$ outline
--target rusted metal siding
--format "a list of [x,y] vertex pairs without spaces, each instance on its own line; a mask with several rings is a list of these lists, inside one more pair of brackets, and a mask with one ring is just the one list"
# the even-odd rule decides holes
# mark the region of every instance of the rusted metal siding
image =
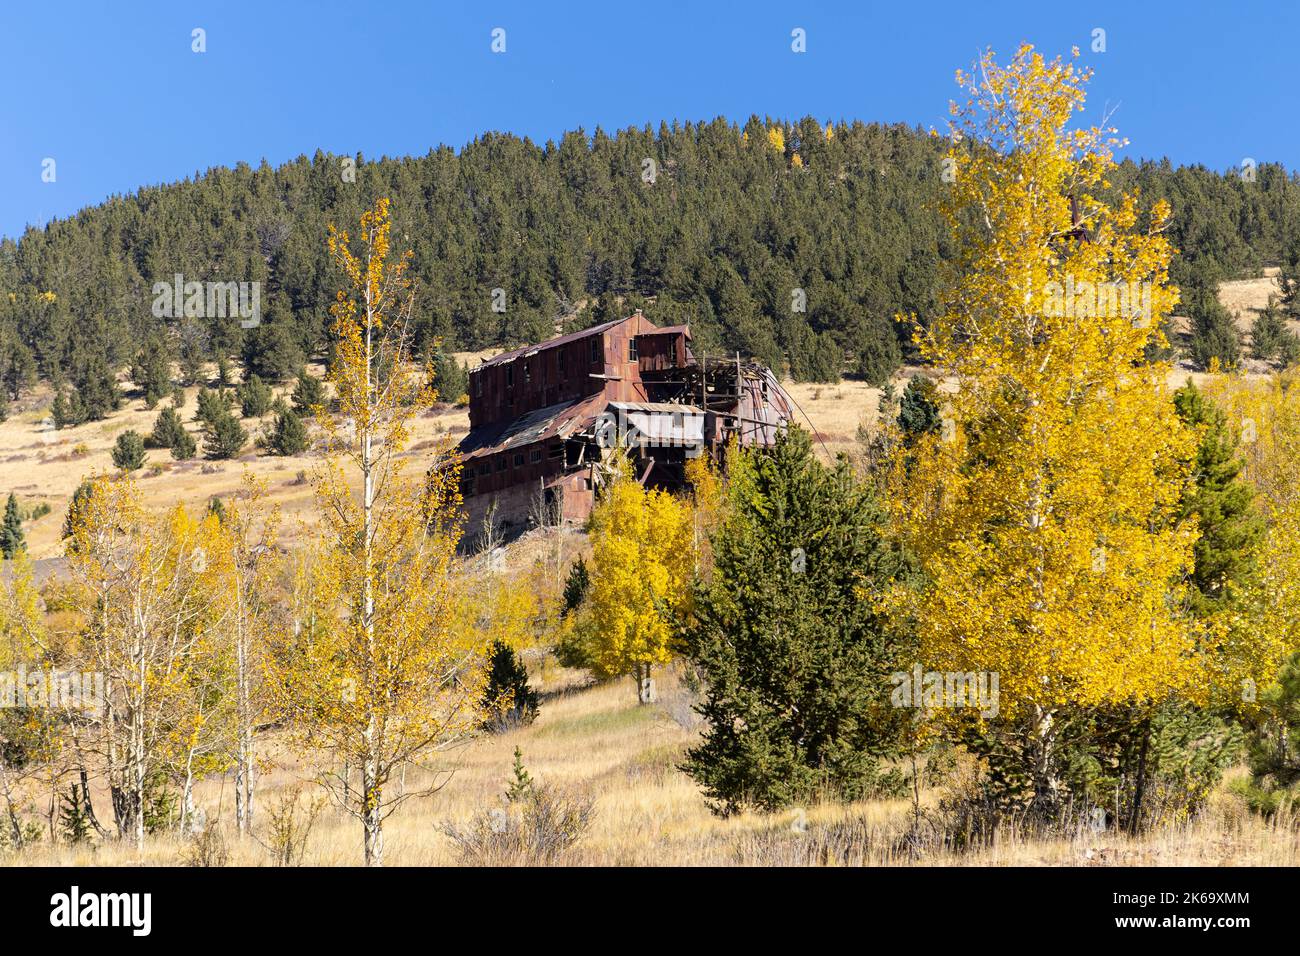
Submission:
[[[470,424],[472,428],[513,419],[539,408],[575,400],[599,393],[605,388],[601,379],[592,377],[592,373],[604,373],[605,364],[603,336],[595,336],[552,348],[527,353],[506,363],[487,365],[470,371]],[[593,360],[592,341],[597,342],[597,351]]]
[[472,458],[464,462],[462,470],[462,493],[466,496],[498,493],[510,487],[530,483],[536,487],[539,480],[548,480],[565,472],[564,440],[554,439],[511,448],[492,454]]
[[685,331],[665,336],[656,335],[660,330],[639,312],[627,318],[495,357],[470,371],[470,429],[520,417],[533,410],[603,393],[611,400],[644,402],[647,398],[640,374],[643,367],[637,356],[644,342],[656,357],[652,368],[666,368],[686,363]]
[[683,329],[666,329],[644,332],[638,337],[639,369],[641,373],[667,370],[687,365],[687,335]]

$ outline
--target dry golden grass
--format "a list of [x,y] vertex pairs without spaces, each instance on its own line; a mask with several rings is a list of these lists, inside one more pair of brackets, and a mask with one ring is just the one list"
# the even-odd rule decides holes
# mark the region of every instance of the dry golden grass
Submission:
[[[517,745],[531,774],[540,781],[584,787],[597,797],[593,827],[566,861],[575,864],[650,865],[874,864],[961,865],[1295,865],[1300,862],[1300,837],[1292,820],[1268,825],[1245,811],[1236,798],[1221,792],[1197,821],[1136,839],[1109,833],[1050,840],[1004,838],[993,846],[963,854],[936,851],[914,858],[896,844],[912,810],[906,800],[812,806],[773,816],[748,814],[725,820],[711,814],[696,785],[676,768],[697,734],[685,693],[672,675],[660,675],[662,702],[639,707],[630,681],[583,687],[578,676],[538,657],[531,665],[545,694],[540,718],[530,726],[479,738],[441,761],[455,773],[437,795],[407,802],[386,824],[386,860],[393,865],[437,865],[455,863],[454,845],[437,827],[499,806]],[[112,469],[109,452],[118,434],[129,427],[147,434],[157,414],[135,397],[108,420],[57,432],[42,428],[51,396],[46,389],[0,425],[0,492],[16,491],[25,507],[46,500],[53,513],[24,526],[35,558],[51,558],[61,554],[60,529],[68,501],[82,477]],[[182,501],[193,509],[237,491],[245,468],[270,482],[271,498],[283,506],[291,535],[299,518],[310,519],[310,487],[295,481],[296,472],[312,468],[311,455],[282,459],[258,454],[251,448],[240,462],[174,464],[166,451],[150,451],[150,461],[164,464],[161,475],[138,474],[147,503],[160,509]],[[831,385],[784,383],[800,409],[798,418],[815,429],[826,457],[853,448],[859,425],[875,423],[880,390],[855,380]],[[143,857],[113,841],[77,848],[44,842],[0,860],[9,865],[170,865],[186,860],[192,845],[178,837],[151,837]],[[299,787],[305,800],[318,793],[310,767],[270,739],[259,794],[259,835],[264,841],[269,806]],[[360,865],[362,858],[360,826],[328,807],[318,819],[304,856],[308,865]],[[216,778],[199,785],[196,802],[225,830],[231,864],[267,865],[271,856],[259,840],[233,838],[233,790]],[[469,427],[466,410],[450,408],[415,419],[411,454],[418,457],[440,433],[462,434]],[[1246,327],[1275,283],[1268,277],[1224,284],[1221,296]],[[525,567],[551,553],[552,541],[533,533],[510,545],[509,567]],[[585,547],[582,534],[567,535],[563,552],[568,559]],[[188,389],[182,415],[188,425],[194,414],[196,388]],[[94,794],[101,820],[108,821],[107,793]],[[916,369],[901,369],[894,386],[899,392]],[[1173,382],[1205,377],[1180,368]],[[457,353],[471,364],[490,353]],[[31,795],[34,807],[48,803],[48,793]]]
[[[128,397],[121,408],[106,420],[54,431],[47,423],[52,393],[44,386],[23,402],[26,410],[13,412],[7,421],[0,422],[0,494],[15,493],[24,509],[46,501],[53,513],[23,525],[30,554],[37,560],[62,555],[62,520],[72,495],[83,478],[112,471],[111,450],[119,434],[131,428],[147,437],[161,408],[171,403],[170,398],[151,411],[125,381],[122,388]],[[202,442],[193,420],[198,386],[185,389],[185,401],[178,412],[199,443],[199,456],[188,462],[174,462],[167,449],[149,449],[145,467],[135,473],[147,507],[162,509],[180,502],[193,509],[203,509],[212,497],[227,497],[241,489],[244,469],[269,482],[269,499],[280,504],[286,517],[284,527],[291,543],[299,524],[297,518],[310,519],[311,487],[295,480],[299,470],[310,473],[316,459],[312,452],[287,458],[265,455],[252,444],[269,415],[260,420],[240,419],[251,439],[239,460],[210,462],[202,458]],[[467,410],[449,407],[415,417],[409,455],[420,457],[438,436],[448,431],[457,436],[468,430]],[[291,392],[292,384],[276,390],[277,394]],[[313,366],[313,374],[323,374],[321,366]],[[153,465],[161,465],[161,473],[150,472]]]
[[[563,861],[571,865],[954,865],[958,866],[1241,865],[1293,866],[1300,862],[1300,834],[1293,820],[1271,826],[1247,813],[1236,798],[1221,792],[1197,821],[1135,839],[1115,833],[1083,833],[1072,839],[1034,840],[1005,837],[992,846],[962,854],[938,851],[912,856],[897,842],[912,813],[907,800],[817,805],[768,816],[747,814],[724,820],[710,813],[696,785],[676,768],[697,731],[683,728],[689,710],[684,691],[672,674],[661,675],[662,697],[657,705],[639,706],[629,680],[584,687],[575,673],[534,661],[535,677],[548,695],[534,725],[477,739],[444,760],[456,772],[436,795],[407,802],[385,826],[386,860],[390,865],[449,865],[457,862],[453,843],[438,827],[502,805],[515,747],[520,747],[529,773],[540,782],[584,788],[596,797],[595,819],[586,836]],[[8,865],[175,865],[188,859],[190,842],[170,836],[150,838],[142,861],[128,846],[109,841],[94,847],[73,848],[44,842],[2,859]],[[361,865],[360,825],[328,808],[320,816],[306,848],[305,865]],[[272,856],[258,839],[238,841],[232,836],[232,792],[218,779],[201,784],[197,803],[214,819],[222,820],[231,865],[269,865]],[[267,809],[285,792],[301,786],[305,800],[318,792],[302,762],[272,750],[259,790],[259,839],[266,840]],[[101,813],[107,813],[106,794],[95,795]],[[932,805],[938,794],[926,793],[924,803]]]

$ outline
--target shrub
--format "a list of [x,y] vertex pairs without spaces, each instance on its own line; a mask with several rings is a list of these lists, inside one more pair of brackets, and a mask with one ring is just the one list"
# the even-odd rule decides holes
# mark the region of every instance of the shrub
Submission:
[[228,864],[229,855],[223,830],[217,821],[213,820],[196,832],[183,857],[184,865],[191,867],[224,867]]
[[268,843],[263,844],[271,855],[273,865],[283,867],[296,867],[302,865],[311,832],[324,805],[324,800],[320,798],[303,803],[299,789],[295,788],[284,792],[272,803],[267,812],[269,823]]
[[477,814],[464,825],[444,824],[438,829],[453,841],[460,864],[489,866],[510,865],[536,866],[554,864],[571,851],[589,829],[594,816],[595,798],[585,791],[539,784],[528,776],[522,765],[521,754],[516,750],[514,778],[510,789],[503,797],[503,806]]

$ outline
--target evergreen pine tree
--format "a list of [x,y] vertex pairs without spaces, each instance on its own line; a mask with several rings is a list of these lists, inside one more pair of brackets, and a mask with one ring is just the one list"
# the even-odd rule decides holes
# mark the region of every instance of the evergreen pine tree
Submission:
[[11,491],[8,497],[5,508],[3,522],[0,526],[0,557],[7,559],[12,559],[25,548],[24,535],[21,526],[21,518],[16,497]]
[[115,466],[125,472],[135,471],[143,466],[146,457],[144,440],[135,430],[127,430],[119,435],[110,455]]
[[170,375],[170,357],[167,350],[166,341],[161,335],[152,335],[146,341],[144,346],[137,355],[131,371],[132,380],[143,392],[146,406],[151,409],[161,400],[171,393],[172,387]]
[[913,441],[923,435],[937,432],[941,424],[937,385],[933,380],[923,375],[918,375],[910,380],[900,400],[897,421],[906,441]]
[[564,613],[568,614],[578,609],[585,597],[590,584],[590,576],[585,560],[580,556],[571,566],[568,573],[563,591]]
[[223,408],[214,420],[204,422],[204,452],[209,459],[230,459],[236,457],[248,441],[248,433],[228,410]]
[[534,792],[535,782],[523,764],[521,747],[516,746],[514,750],[514,759],[512,767],[512,777],[505,795],[507,803],[515,803],[521,801]]
[[69,844],[75,846],[89,842],[91,833],[90,815],[79,786],[74,784],[67,793],[61,795],[60,815],[60,826],[64,840]]
[[324,405],[325,401],[325,390],[321,380],[312,375],[304,367],[298,371],[297,381],[292,393],[293,410],[300,416],[312,416],[314,407]]
[[1243,464],[1238,455],[1238,439],[1221,410],[1191,382],[1176,392],[1173,399],[1181,421],[1192,427],[1204,429],[1196,454],[1195,483],[1184,498],[1181,514],[1185,518],[1195,515],[1201,532],[1194,550],[1192,609],[1200,617],[1225,606],[1237,597],[1256,573],[1258,547],[1265,531],[1263,518],[1254,507],[1252,487],[1239,477]]
[[230,393],[224,390],[211,390],[206,387],[200,387],[196,397],[197,404],[195,416],[195,420],[207,426],[213,425],[224,417],[228,417],[230,413]]
[[170,447],[171,455],[175,460],[182,461],[192,459],[197,452],[197,444],[195,439],[189,432],[182,429]]
[[1253,358],[1263,361],[1272,362],[1277,358],[1282,346],[1283,339],[1288,333],[1282,316],[1274,300],[1270,298],[1268,304],[1256,317],[1252,324],[1251,333],[1251,354]]
[[73,419],[72,408],[63,388],[58,388],[51,407],[51,418],[57,430],[77,424]]
[[299,454],[308,447],[308,438],[306,426],[300,417],[291,409],[286,409],[276,414],[273,428],[267,442],[267,446],[274,454],[282,456],[291,456]]
[[76,408],[72,416],[80,421],[97,421],[105,418],[120,407],[122,398],[115,376],[102,355],[92,352],[82,363],[76,377]]
[[184,427],[180,417],[175,408],[167,407],[160,411],[148,440],[149,446],[155,448],[173,448],[185,433]]
[[468,374],[465,368],[448,354],[438,350],[434,357],[434,366],[433,387],[437,390],[439,402],[456,403],[468,390]]
[[1224,369],[1234,369],[1240,361],[1241,353],[1240,336],[1231,315],[1218,299],[1218,287],[1222,272],[1213,262],[1202,260],[1195,263],[1182,292],[1192,322],[1190,351],[1192,360],[1201,368],[1208,369],[1215,360]]
[[538,712],[538,695],[529,685],[526,667],[512,648],[500,640],[493,643],[489,653],[489,674],[484,699],[484,710],[488,714],[487,727],[499,730],[533,722]]
[[264,322],[244,338],[243,361],[247,374],[257,374],[266,381],[280,382],[290,378],[301,365],[305,357],[300,343],[294,332],[291,321],[279,317]]
[[66,540],[72,537],[79,509],[89,497],[93,490],[92,482],[84,479],[78,486],[74,493],[67,512],[62,532],[62,538]]
[[241,406],[241,412],[245,418],[259,418],[266,414],[271,406],[273,397],[271,388],[256,374],[252,374],[246,381],[237,388],[236,393]]
[[882,511],[869,486],[856,480],[844,459],[832,469],[815,460],[807,432],[793,427],[780,437],[769,455],[741,453],[732,469],[730,513],[713,540],[713,579],[698,590],[695,619],[686,630],[687,652],[702,674],[708,695],[699,709],[708,724],[701,745],[691,750],[684,769],[702,785],[716,812],[730,813],[748,806],[771,810],[814,797],[823,789],[850,799],[870,792],[879,781],[877,758],[895,752],[904,722],[903,712],[889,707],[890,674],[910,667],[910,639],[889,629],[870,597],[903,570],[903,562],[881,539]]

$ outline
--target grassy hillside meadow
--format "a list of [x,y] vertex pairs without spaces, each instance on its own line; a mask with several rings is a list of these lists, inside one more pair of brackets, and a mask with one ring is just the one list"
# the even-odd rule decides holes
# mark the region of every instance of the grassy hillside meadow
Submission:
[[[913,852],[898,841],[914,808],[908,799],[814,806],[772,816],[745,814],[725,820],[710,813],[697,786],[676,768],[698,733],[699,719],[677,671],[662,676],[659,702],[640,707],[630,680],[593,684],[585,674],[562,668],[548,654],[536,649],[525,654],[532,680],[543,695],[540,717],[532,725],[481,738],[441,756],[438,767],[454,771],[437,795],[405,804],[386,828],[390,863],[412,865],[455,863],[455,846],[438,828],[499,806],[516,746],[534,779],[584,790],[595,798],[594,823],[565,861],[580,864],[919,864],[923,865],[1088,864],[1295,865],[1300,862],[1300,832],[1286,813],[1266,824],[1225,789],[1235,771],[1198,820],[1137,839],[1111,832],[1045,841],[1007,837],[991,847],[961,854],[935,846]],[[107,420],[54,432],[44,425],[51,393],[39,390],[0,426],[0,492],[15,492],[24,508],[47,502],[53,511],[24,525],[30,552],[49,573],[59,574],[60,530],[70,497],[84,476],[111,470],[110,449],[118,433],[129,428],[147,434],[156,416],[124,382],[129,400]],[[197,511],[212,498],[235,494],[245,469],[268,480],[271,498],[284,509],[287,543],[307,532],[312,490],[298,475],[311,469],[314,456],[266,457],[251,446],[239,461],[174,463],[165,450],[153,450],[138,479],[149,506],[160,509],[180,501]],[[833,385],[786,385],[818,435],[823,456],[855,450],[859,426],[874,422],[880,390],[849,379]],[[274,732],[265,738],[259,800],[261,819],[284,800],[296,799],[303,809],[314,799],[313,770],[279,748]],[[325,806],[314,824],[301,861],[307,864],[352,865],[362,861],[357,823]],[[123,843],[73,847],[45,840],[20,853],[0,857],[9,864],[122,864],[136,862],[135,852]],[[1275,285],[1271,276],[1225,283],[1219,294],[1244,331]],[[461,435],[469,428],[466,410],[447,406],[417,417],[410,454],[417,458],[441,434]],[[518,570],[550,552],[554,531],[534,531],[509,547],[508,568]],[[200,782],[195,801],[211,816],[229,818],[234,794],[223,777]],[[190,859],[190,844],[172,836],[150,838],[143,862],[170,865]],[[229,862],[256,865],[271,861],[271,851],[259,840],[236,841],[227,828]],[[33,812],[47,811],[51,795],[38,787],[28,795]],[[582,533],[569,531],[563,544],[566,555],[584,549]],[[195,389],[188,390],[182,416],[192,429]],[[95,794],[101,820],[109,821],[107,793]],[[926,789],[921,804],[934,805],[943,791]],[[461,353],[456,358],[470,361],[486,353]],[[1179,369],[1178,379],[1204,375]]]

